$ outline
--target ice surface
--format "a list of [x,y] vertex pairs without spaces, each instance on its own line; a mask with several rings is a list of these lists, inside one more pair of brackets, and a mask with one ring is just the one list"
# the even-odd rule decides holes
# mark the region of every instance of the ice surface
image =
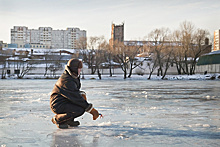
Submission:
[[56,80],[1,80],[0,89],[0,99],[1,103],[0,108],[0,146],[54,146],[58,147],[69,146],[101,146],[99,147],[108,146],[110,147],[115,146],[220,146],[220,81],[192,81],[188,80],[180,81],[118,80],[82,80],[82,90],[86,91],[89,102],[93,103],[99,112],[103,114],[104,118],[99,118],[95,121],[92,120],[92,116],[87,113],[77,119],[81,122],[80,126],[62,130],[57,128],[51,121],[52,116],[54,116],[49,107],[49,97]]

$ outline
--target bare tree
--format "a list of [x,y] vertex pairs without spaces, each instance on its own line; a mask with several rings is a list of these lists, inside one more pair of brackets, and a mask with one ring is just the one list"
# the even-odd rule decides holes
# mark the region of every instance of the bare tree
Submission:
[[44,76],[46,76],[48,71],[49,65],[50,67],[49,61],[49,57],[50,51],[45,51],[44,53],[45,67],[45,71]]
[[100,72],[101,68],[101,63],[105,62],[105,55],[104,57],[105,51],[104,50],[98,49],[96,50],[95,51],[95,64],[97,71],[98,76],[101,81],[101,70]]
[[102,37],[98,37],[97,42],[97,49],[95,51],[95,63],[97,71],[98,76],[101,81],[101,73],[100,71],[101,63],[105,62],[105,55],[104,57],[106,50],[105,51],[106,45],[106,39],[105,41],[104,36],[100,36]]
[[3,68],[2,69],[1,79],[5,79],[6,77],[6,70],[5,72],[6,68],[6,60],[7,56],[1,56],[0,61],[0,66],[1,64]]
[[154,57],[156,56],[151,56],[152,59],[151,62],[148,62],[148,65],[150,73],[149,72],[148,80],[150,80],[153,73],[158,66],[158,62],[156,61],[159,59]]
[[18,76],[17,77],[20,79],[21,79],[30,71],[34,69],[34,66],[28,63],[24,63],[23,61],[23,65],[21,67],[21,73],[16,75]]
[[205,40],[208,36],[209,35],[208,31],[201,29],[196,29],[196,28],[191,22],[185,21],[180,24],[180,29],[176,31],[174,31],[173,36],[174,36],[173,39],[176,43],[177,41],[176,48],[174,51],[175,55],[174,59],[177,66],[178,74],[186,74],[191,75],[195,73],[195,68],[196,62],[199,56],[204,53],[207,52],[208,45],[205,46]]
[[62,69],[63,68],[62,65],[62,58],[65,57],[61,55],[57,55],[57,56],[52,54],[51,58],[52,60],[52,62],[50,63],[52,63],[49,68],[49,69],[52,73],[53,77],[57,78],[56,77],[56,72]]
[[174,45],[171,41],[168,46],[167,44],[166,47],[162,54],[163,54],[163,63],[165,64],[164,67],[164,71],[161,79],[164,79],[166,75],[167,71],[171,65],[173,61],[172,62],[173,58],[173,55],[172,57],[173,53]]
[[87,52],[88,54],[87,45],[87,38],[85,37],[81,37],[77,40],[76,44],[77,48],[82,52],[80,52],[83,57],[83,62],[87,63]]
[[85,37],[81,37],[77,40],[76,44],[77,48],[83,50],[87,49],[87,38]]
[[130,78],[132,74],[132,71],[141,64],[143,63],[143,61],[138,64],[134,65],[135,61],[136,61],[135,57],[136,57],[140,50],[143,46],[141,45],[134,44],[136,45],[128,46],[127,45],[127,50],[129,59],[130,67],[128,68],[130,68],[128,77]]
[[[63,68],[62,65],[62,60],[64,56],[62,55],[62,51],[56,52],[52,52],[48,50],[49,51],[45,51],[44,54],[44,63],[46,64],[45,67],[45,71],[44,76],[48,75],[48,70],[49,70],[52,76],[52,77],[56,77],[56,73],[57,71],[62,69]],[[71,53],[67,52],[65,53],[69,53],[69,54]]]
[[17,66],[17,70],[15,74],[16,74],[18,79],[22,79],[27,73],[35,68],[32,64],[31,65],[29,60],[26,60],[23,58],[24,59],[16,60],[17,64],[16,62]]
[[[76,44],[77,48],[81,50],[81,52],[83,59],[82,59],[84,63],[87,63],[88,64],[87,60],[88,62],[87,56],[88,51],[87,48],[87,38],[85,37],[80,37],[79,40],[77,40]],[[82,69],[82,79],[84,79],[84,73]]]
[[116,40],[115,42],[114,40],[114,44],[112,48],[111,47],[113,55],[115,60],[119,63],[121,68],[124,73],[124,79],[128,78],[127,77],[127,71],[129,64],[128,47],[126,45],[125,46],[123,42],[120,42]]
[[182,74],[182,70],[185,74],[185,71],[183,67],[184,55],[184,51],[182,45],[183,44],[179,41],[181,40],[180,37],[181,37],[180,32],[179,30],[175,30],[172,35],[172,39],[171,39],[174,44],[174,48],[175,48],[173,51],[173,62],[175,63],[177,70],[178,74]]
[[169,42],[168,38],[170,31],[168,28],[159,28],[161,29],[156,29],[152,31],[148,34],[148,39],[151,40],[150,47],[149,47],[153,57],[155,57],[152,59],[154,59],[152,63],[156,65],[149,66],[150,70],[150,76],[148,77],[151,77],[151,75],[158,65],[158,71],[157,75],[159,76],[160,74],[162,77],[163,73],[163,68],[164,64],[163,59],[165,56],[163,55],[164,51],[167,47],[167,45]]
[[56,64],[51,64],[48,69],[51,71],[53,77],[55,78],[56,77],[56,73],[57,71],[62,69],[62,65],[59,63],[54,63]]
[[169,29],[167,28],[156,29],[150,32],[148,36],[148,37],[150,44],[148,47],[149,49],[149,53],[152,53],[152,62],[149,66],[150,73],[149,80],[151,76],[151,75],[157,67],[158,71],[157,76],[161,75],[163,80],[165,76],[167,71],[171,64],[175,63],[177,68],[178,74],[190,74],[190,75],[195,73],[195,69],[197,58],[203,54],[208,52],[210,48],[210,46],[204,43],[207,39],[209,34],[208,31],[201,29],[195,29],[195,26],[190,22],[185,21],[180,24],[180,28],[179,30],[175,30],[171,36]]
[[113,55],[113,49],[111,49],[111,47],[109,43],[108,44],[106,40],[105,43],[104,41],[102,45],[103,47],[104,51],[105,50],[104,54],[105,53],[104,55],[106,60],[107,60],[108,64],[109,64],[108,69],[109,67],[109,75],[111,78],[113,74],[112,73],[112,69],[113,65],[112,67]]
[[205,39],[208,37],[209,33],[207,30],[199,29],[197,29],[194,34],[193,39],[193,44],[191,46],[190,51],[190,55],[192,59],[191,61],[190,68],[190,75],[195,74],[195,70],[196,62],[199,57],[200,56],[205,53],[207,53],[207,49],[209,46],[210,45],[205,45]]
[[101,68],[100,64],[103,62],[105,62],[105,54],[107,46],[106,40],[105,40],[104,36],[93,36],[95,37],[90,37],[89,41],[88,46],[90,49],[88,52],[88,54],[86,56],[87,61],[86,61],[89,67],[90,69],[91,67],[91,74],[95,74],[96,70],[99,78],[100,79],[101,79],[101,75],[100,68]]
[[195,27],[191,22],[185,21],[184,22],[180,24],[180,33],[181,37],[180,39],[182,40],[180,40],[182,44],[183,54],[184,58],[185,74],[189,74],[189,63],[188,61],[189,53],[191,46],[193,43],[193,34]]
[[95,49],[97,49],[97,43],[99,39],[99,37],[95,36],[94,37],[90,37],[89,40],[88,47],[92,50],[89,50],[88,55],[87,61],[89,69],[90,67],[91,69],[91,74],[95,74],[96,70],[95,61]]
[[10,69],[9,71],[5,71],[7,70],[6,65],[9,69],[10,63],[8,62],[8,58],[11,57],[14,51],[13,52],[10,50],[0,50],[0,55],[1,53],[0,58],[0,64],[2,67],[2,74],[1,78],[4,79],[6,78],[6,73],[9,74],[8,72],[10,72]]

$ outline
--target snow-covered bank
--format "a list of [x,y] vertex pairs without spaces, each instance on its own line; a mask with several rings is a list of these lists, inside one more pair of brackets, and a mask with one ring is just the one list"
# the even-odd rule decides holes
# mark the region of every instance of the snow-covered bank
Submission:
[[[193,75],[166,75],[164,79],[162,80],[220,80],[220,74],[208,74],[206,75],[197,74]],[[56,75],[55,77],[50,76],[36,75],[25,75],[23,79],[55,79],[59,78],[60,75]],[[114,75],[111,77],[108,75],[102,75],[101,78],[101,80],[124,80],[124,79],[123,75]],[[144,76],[137,75],[133,75],[129,78],[126,78],[126,80],[148,80],[148,76],[150,75],[142,75]],[[98,75],[86,75],[82,76],[81,74],[81,78],[87,80],[99,80],[99,79]],[[162,76],[160,76],[152,75],[150,80],[161,80]],[[10,76],[12,77],[7,77],[7,79],[17,79],[17,76]]]
[[[220,80],[220,74],[211,74],[203,75],[197,74],[195,75],[168,75],[162,80]],[[120,80],[122,79],[123,81],[123,75],[115,75],[111,77],[108,75],[103,75],[102,78],[102,80]],[[141,76],[137,75],[132,75],[132,77],[130,78],[126,78],[126,80],[148,80],[148,75]],[[97,75],[86,75],[85,74],[84,79],[94,79],[98,80],[99,79]],[[160,76],[152,75],[150,80],[161,80],[162,76]]]

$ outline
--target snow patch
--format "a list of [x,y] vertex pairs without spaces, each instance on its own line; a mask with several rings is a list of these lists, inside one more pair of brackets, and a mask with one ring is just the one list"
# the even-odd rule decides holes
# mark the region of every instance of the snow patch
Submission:
[[110,121],[108,122],[103,122],[98,124],[98,126],[111,126],[112,124]]

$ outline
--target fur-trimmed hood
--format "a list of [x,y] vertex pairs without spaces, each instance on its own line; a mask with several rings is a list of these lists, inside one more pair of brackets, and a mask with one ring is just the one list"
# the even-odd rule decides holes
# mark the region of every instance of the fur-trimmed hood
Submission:
[[70,70],[69,65],[68,67],[66,64],[65,69],[68,73],[69,75],[76,79],[76,78],[80,77],[78,76],[80,75],[76,76],[76,74],[72,73]]

